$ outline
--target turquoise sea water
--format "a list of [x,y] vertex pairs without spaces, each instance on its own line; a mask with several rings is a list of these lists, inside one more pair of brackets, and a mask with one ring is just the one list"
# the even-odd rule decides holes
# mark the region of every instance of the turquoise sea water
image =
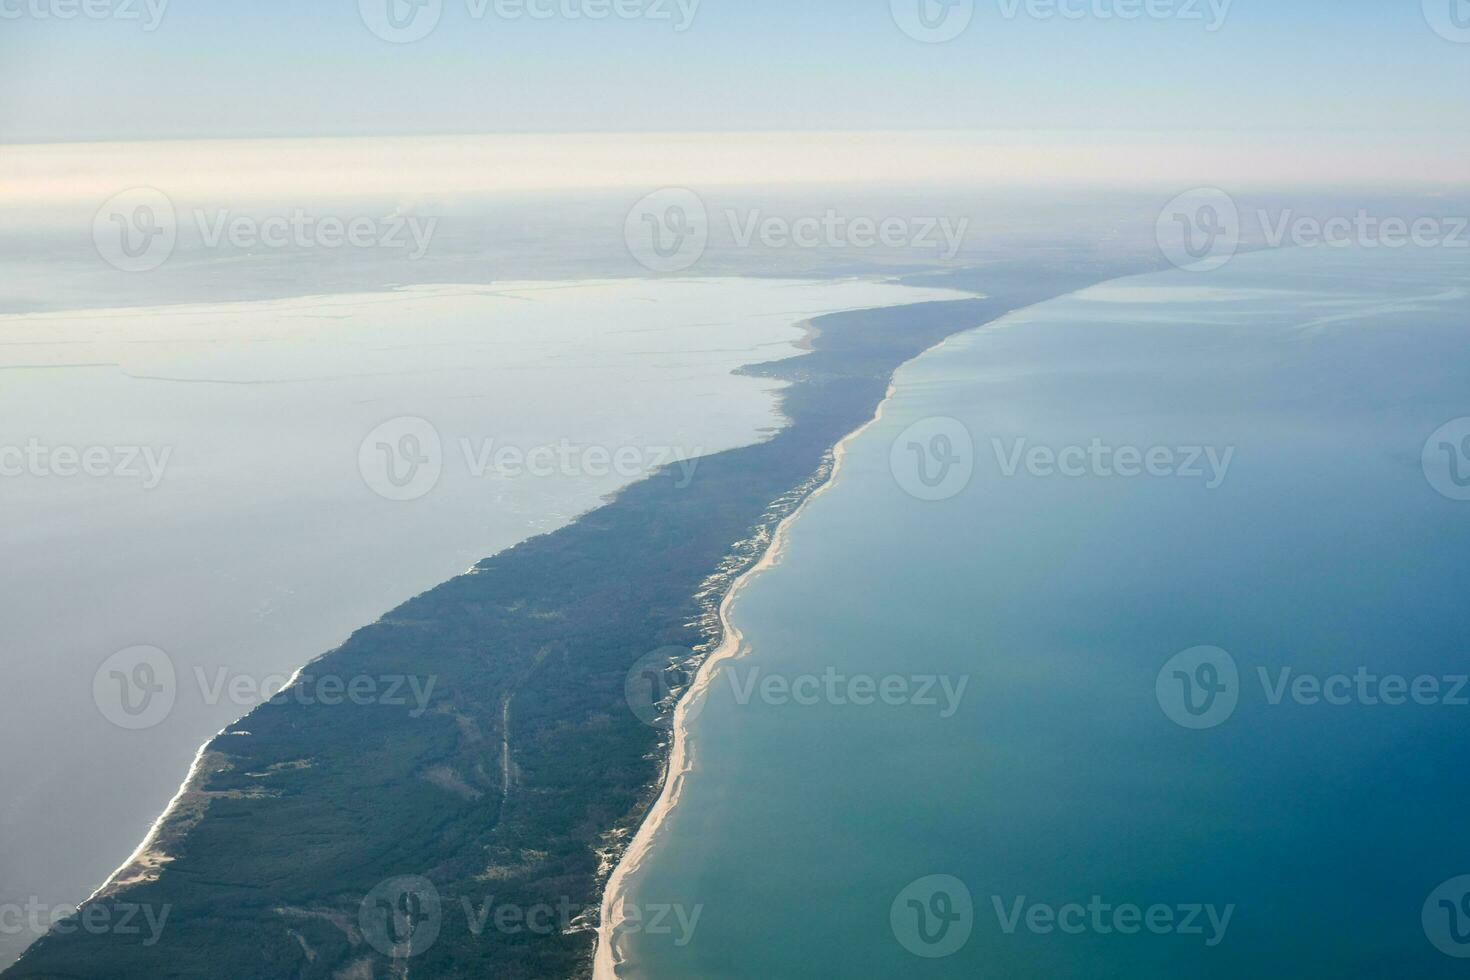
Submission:
[[[731,610],[749,653],[721,669],[690,731],[696,769],[648,859],[629,881],[631,904],[679,907],[692,928],[643,928],[624,936],[629,977],[1431,977],[1463,975],[1470,936],[1468,811],[1469,694],[1454,678],[1470,671],[1470,501],[1470,423],[1431,433],[1470,414],[1470,263],[1457,251],[1298,250],[1245,255],[1213,274],[1173,272],[1120,281],[1034,308],[962,337],[904,368],[883,419],[852,442],[838,482],[793,524],[782,563],[752,581]],[[1070,476],[1026,453],[1040,445],[1061,455]],[[955,710],[939,681],[965,685]]]

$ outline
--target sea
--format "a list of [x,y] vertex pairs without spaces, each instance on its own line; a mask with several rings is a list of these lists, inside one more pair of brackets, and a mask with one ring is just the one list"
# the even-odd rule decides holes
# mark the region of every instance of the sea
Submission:
[[711,670],[702,700],[685,708],[691,771],[623,894],[643,914],[616,936],[623,978],[1029,978],[1462,977],[1470,950],[1470,784],[1463,758],[1470,713],[1470,261],[1455,249],[1322,248],[1251,252],[1212,272],[1178,269],[1115,281],[1029,308],[953,339],[901,368],[880,419],[849,442],[835,481],[790,524],[776,564],[749,579],[726,613],[742,653]]

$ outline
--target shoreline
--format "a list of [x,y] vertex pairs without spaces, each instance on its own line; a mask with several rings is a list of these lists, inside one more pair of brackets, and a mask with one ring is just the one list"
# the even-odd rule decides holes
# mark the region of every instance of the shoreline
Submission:
[[882,420],[898,388],[897,374],[905,365],[945,348],[955,339],[996,324],[1028,307],[1069,296],[1095,285],[1091,283],[1013,307],[1001,315],[948,335],[896,366],[886,392],[868,421],[840,438],[830,451],[831,471],[786,518],[779,522],[762,557],[732,582],[719,607],[719,619],[723,632],[720,644],[701,665],[688,691],[676,706],[672,726],[673,736],[659,794],[611,874],[605,887],[590,980],[623,980],[617,970],[628,962],[616,943],[629,878],[637,872],[651,851],[659,833],[682,796],[684,780],[695,768],[687,742],[688,730],[687,710],[694,697],[707,693],[716,668],[726,661],[740,659],[743,637],[729,618],[729,612],[741,589],[758,574],[780,564],[789,529],[815,499],[835,485],[850,443]]
[[[160,845],[160,837],[169,818],[177,814],[181,803],[188,794],[202,792],[200,783],[201,767],[211,745],[248,717],[248,711],[204,741],[198,748],[187,772],[177,791],[164,807],[136,849],[80,904],[79,908],[117,888],[124,888],[156,877],[162,866],[172,859]],[[299,680],[305,670],[327,654],[322,654],[297,669],[278,694],[291,689]],[[136,865],[141,866],[139,875],[124,881],[117,880]]]
[[[689,572],[705,567],[705,583],[691,576],[685,584],[639,583],[656,609],[694,595],[703,627],[683,613],[670,613],[666,629],[698,630],[713,638],[675,713],[674,737],[662,739],[659,755],[645,754],[644,810],[636,826],[610,827],[607,835],[627,841],[632,847],[617,848],[577,901],[587,912],[602,911],[598,927],[571,930],[539,954],[548,964],[561,959],[568,975],[587,976],[596,961],[598,975],[614,977],[633,968],[625,919],[635,872],[646,868],[647,855],[662,840],[668,814],[682,799],[684,776],[696,768],[691,723],[725,661],[749,652],[748,642],[732,622],[734,601],[756,574],[783,562],[793,521],[844,472],[853,440],[887,416],[899,386],[893,374],[910,361],[1016,308],[1003,300],[977,302],[974,293],[956,300],[918,299],[888,306],[841,310],[826,316],[846,316],[842,341],[828,343],[826,324],[808,309],[786,322],[801,335],[790,342],[794,354],[749,366],[740,373],[779,382],[771,393],[823,382],[829,375],[863,382],[830,399],[833,409],[777,399],[776,426],[750,445],[712,456],[715,475],[702,484],[713,503],[736,502],[736,513],[714,512],[724,523],[713,530],[704,526],[703,499],[669,498],[674,507],[665,516],[663,498],[675,492],[667,481],[645,480],[592,511],[626,540],[662,544],[670,519],[712,538],[683,557]],[[137,848],[87,901],[108,901],[150,880],[177,881],[180,873],[235,880],[219,854],[180,848],[217,804],[256,796],[252,786],[228,775],[216,784],[215,773],[244,766],[261,768],[290,752],[250,748],[220,736],[235,733],[238,721],[202,744],[181,785]],[[475,565],[466,573],[399,608],[447,635],[466,625],[521,629],[540,637],[568,639],[535,618],[465,611],[462,593],[495,598],[515,593],[514,575],[522,568],[557,570],[602,527],[584,527],[584,513],[562,529]],[[272,826],[274,807],[263,801],[247,826],[235,829],[229,850],[295,868],[286,850],[261,837]],[[228,949],[230,942],[210,935],[204,900],[184,906],[191,915],[172,944],[206,974],[211,950]],[[318,659],[371,656],[395,667],[392,632],[403,627],[391,614]],[[85,961],[102,942],[53,941],[33,963],[61,967]],[[602,591],[561,593],[552,588],[544,598],[553,606],[571,608],[605,601]],[[772,434],[814,425],[826,438],[777,441]],[[317,809],[328,810],[334,790],[317,782],[310,798]],[[130,957],[143,976],[159,962],[157,952],[141,951]],[[606,692],[592,683],[570,689],[595,707]],[[294,717],[271,711],[260,717],[268,732],[275,732]],[[494,961],[494,954],[468,945],[462,952],[467,962]],[[412,813],[415,784],[405,768],[402,795]],[[747,468],[759,478],[759,497],[744,488]],[[473,887],[467,870],[445,887]],[[806,368],[799,351],[830,359]],[[282,949],[296,950],[288,928],[280,940]],[[320,900],[327,907],[345,903],[335,893]],[[323,728],[318,735],[331,747],[340,741]],[[833,425],[824,421],[825,411],[840,411]],[[504,725],[505,702],[492,705]],[[532,889],[537,880],[530,870],[521,875]],[[626,629],[643,630],[645,623],[629,621]],[[535,807],[535,796],[523,796],[522,805]],[[291,731],[292,744],[307,733]],[[609,646],[604,660],[620,654]]]
[[[207,738],[199,745],[177,790],[160,811],[136,847],[77,907],[108,897],[114,892],[155,879],[173,858],[168,852],[164,838],[170,822],[183,813],[183,805],[189,797],[203,793],[203,765],[211,745],[245,720],[252,712],[244,711],[241,716]],[[806,503],[827,487],[836,476],[844,443],[881,418],[882,408],[894,390],[891,384],[877,414],[860,428],[849,434],[832,449],[832,470],[825,481],[811,491],[794,512],[779,523],[762,558],[733,582],[721,604],[719,614],[724,636],[731,636],[725,614],[725,606],[748,576],[755,571],[766,566],[766,562],[779,547],[787,524],[800,514]],[[794,352],[790,357],[796,358],[815,350],[814,343],[822,331],[813,322],[818,317],[857,312],[867,308],[858,307],[799,314],[802,318],[789,324],[800,334],[789,342]],[[332,651],[326,651],[298,667],[281,690],[290,690],[313,664],[330,655]],[[791,422],[781,414],[777,396],[776,417],[783,428]],[[725,645],[723,641],[708,659],[725,658],[721,653]],[[573,524],[581,520],[584,514],[577,514],[565,523]],[[479,567],[477,562],[464,573],[471,574]],[[425,286],[396,287],[388,292]],[[698,683],[698,675],[689,693],[693,693]]]
[[[810,491],[796,508],[778,523],[763,555],[732,582],[718,608],[722,635],[720,643],[701,664],[690,687],[675,708],[672,726],[672,740],[659,794],[605,885],[593,962],[592,980],[622,980],[617,970],[627,962],[617,943],[629,878],[640,869],[668,818],[681,800],[685,779],[695,768],[689,741],[688,711],[698,697],[705,697],[720,665],[740,658],[743,651],[743,635],[730,619],[730,612],[742,589],[763,572],[780,565],[791,526],[804,514],[809,505],[836,484],[850,443],[882,420],[897,389],[896,379],[890,383],[870,420],[842,437],[830,450],[830,468],[824,480]],[[919,358],[943,347],[952,338],[947,338],[917,354]]]
[[157,842],[166,821],[198,778],[200,767],[209,746],[224,730],[220,731],[200,745],[179,788],[154,821],[138,846],[79,906],[83,906],[105,895],[114,885],[122,887],[142,881],[142,876],[123,882],[117,880],[137,864],[154,869],[168,860],[168,856],[158,849]]

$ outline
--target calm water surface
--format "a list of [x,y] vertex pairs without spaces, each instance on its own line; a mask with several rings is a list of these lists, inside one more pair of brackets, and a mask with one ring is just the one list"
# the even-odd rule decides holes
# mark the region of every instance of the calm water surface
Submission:
[[[795,522],[783,563],[752,582],[732,610],[749,655],[722,670],[690,731],[697,771],[631,891],[632,904],[681,907],[694,928],[647,929],[626,937],[633,977],[1458,977],[1466,967],[1433,944],[1466,954],[1470,923],[1458,906],[1469,885],[1439,886],[1470,871],[1464,750],[1470,712],[1455,676],[1470,672],[1470,501],[1468,421],[1425,444],[1445,422],[1470,416],[1470,269],[1461,253],[1301,250],[1244,256],[1211,275],[1174,272],[1120,281],[1031,309],[956,340],[905,368],[884,419],[853,442],[839,481]],[[948,701],[934,678],[966,685],[956,707]]]

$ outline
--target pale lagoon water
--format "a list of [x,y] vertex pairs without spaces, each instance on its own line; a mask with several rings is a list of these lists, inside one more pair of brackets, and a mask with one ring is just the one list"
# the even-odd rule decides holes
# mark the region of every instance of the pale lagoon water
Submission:
[[[0,966],[34,936],[15,924],[87,897],[132,851],[178,786],[197,747],[300,667],[404,600],[529,536],[561,526],[659,463],[748,444],[778,424],[772,381],[732,375],[739,365],[794,355],[802,321],[815,314],[961,296],[864,280],[814,281],[732,279],[622,280],[413,287],[396,291],[245,302],[0,316],[0,447],[9,447],[0,481],[0,617],[0,745],[0,908]],[[166,651],[176,671],[173,711],[140,731],[115,726],[94,700],[94,675],[112,653],[143,644]],[[440,440],[440,480],[414,500],[388,500],[370,487],[400,491],[359,460],[422,430],[378,426],[404,416],[428,421]],[[123,475],[77,474],[81,454],[100,448]],[[16,456],[32,446],[78,453],[70,460]],[[157,486],[142,453],[163,464]]]
[[[902,369],[881,420],[851,442],[837,481],[793,522],[779,564],[751,579],[728,612],[746,652],[715,672],[687,728],[693,771],[625,893],[630,906],[678,910],[619,936],[631,978],[862,977],[1042,978],[1463,976],[1466,948],[1470,843],[1464,832],[1470,785],[1463,763],[1470,711],[1456,677],[1470,673],[1470,502],[1455,498],[1455,475],[1470,482],[1470,421],[1423,447],[1444,423],[1470,415],[1470,266],[1457,251],[1297,250],[1245,255],[1215,273],[1168,272],[1114,282],[1032,308],[953,340]],[[1008,476],[1019,439],[1025,448],[1108,447],[1214,449],[1222,465],[1199,474],[1120,476],[1087,463],[1072,477],[1024,461]],[[969,485],[948,500],[916,500],[913,441],[974,465]],[[904,700],[932,676],[967,685],[952,715],[938,684],[928,705]],[[827,688],[830,676],[894,681],[895,704],[873,703],[875,686]],[[1307,685],[1276,697],[1282,668],[1326,682],[1332,704]],[[1413,693],[1359,676],[1443,679]],[[1189,708],[1177,670],[1216,689],[1213,702],[1194,686]],[[1215,661],[1169,661],[1207,644]],[[967,455],[951,423],[957,419],[974,439]]]

